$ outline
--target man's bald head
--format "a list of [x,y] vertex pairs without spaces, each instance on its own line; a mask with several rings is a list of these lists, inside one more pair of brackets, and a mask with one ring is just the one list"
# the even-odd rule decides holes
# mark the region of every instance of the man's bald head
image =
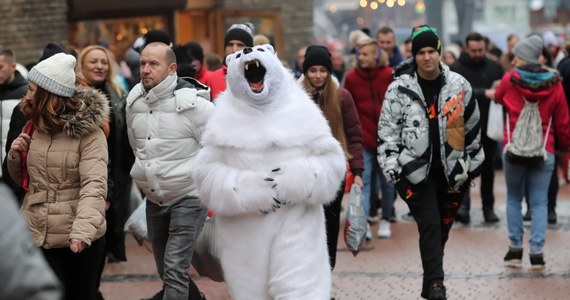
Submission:
[[145,46],[141,53],[140,60],[140,67],[141,82],[146,90],[150,90],[159,84],[170,75],[175,74],[177,66],[175,54],[169,46],[163,43],[155,42]]

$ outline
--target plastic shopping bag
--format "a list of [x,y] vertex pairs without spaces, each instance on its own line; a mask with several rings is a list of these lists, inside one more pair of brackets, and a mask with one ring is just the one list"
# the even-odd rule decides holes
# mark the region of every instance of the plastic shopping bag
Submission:
[[127,220],[124,227],[124,231],[133,235],[136,240],[140,246],[143,246],[148,239],[148,232],[146,218],[146,201],[142,201],[142,202],[132,213]]
[[493,101],[490,101],[489,112],[488,116],[487,129],[486,133],[489,138],[496,141],[502,141],[504,135],[503,130],[504,126],[503,115],[503,106]]
[[348,248],[351,250],[354,256],[358,254],[365,242],[367,227],[367,219],[364,211],[363,204],[364,199],[359,185],[353,184],[350,191],[349,198],[349,205],[346,216],[346,221],[344,231],[344,239]]
[[219,251],[216,240],[215,223],[215,216],[207,219],[194,245],[194,253],[191,262],[194,267],[200,276],[207,277],[218,282],[223,282],[224,278],[219,256]]

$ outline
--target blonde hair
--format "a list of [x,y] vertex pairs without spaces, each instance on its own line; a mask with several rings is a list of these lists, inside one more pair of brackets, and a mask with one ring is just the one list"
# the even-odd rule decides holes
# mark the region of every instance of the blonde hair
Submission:
[[254,46],[266,44],[270,44],[270,39],[266,36],[262,34],[257,34],[253,37],[254,45]]
[[107,48],[97,45],[91,45],[86,47],[82,50],[78,56],[78,61],[77,65],[79,69],[78,77],[84,82],[88,82],[87,81],[82,72],[83,65],[85,57],[88,53],[94,50],[100,50],[104,52],[106,56],[109,63],[109,70],[106,77],[105,81],[118,95],[122,95],[123,91],[120,88],[115,81],[115,78],[118,73],[119,69],[118,64],[115,59],[113,55]]
[[358,47],[359,50],[366,46],[370,46],[368,45],[374,46],[375,49],[378,54],[378,59],[376,65],[377,66],[388,66],[389,64],[389,57],[387,53],[381,49],[376,40],[373,39],[369,37],[359,40]]
[[[347,139],[344,127],[340,96],[338,86],[333,82],[332,75],[329,71],[329,75],[326,80],[323,88],[321,97],[324,99],[322,106],[318,103],[317,103],[321,109],[330,126],[333,135],[341,145],[348,160],[352,157],[348,151]],[[306,91],[311,95],[313,95],[315,90],[306,74],[304,74],[301,84]]]

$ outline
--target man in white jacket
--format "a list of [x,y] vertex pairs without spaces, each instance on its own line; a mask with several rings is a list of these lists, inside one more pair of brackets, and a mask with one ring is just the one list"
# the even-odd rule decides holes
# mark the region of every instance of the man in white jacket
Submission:
[[146,212],[149,238],[152,244],[154,257],[158,272],[164,283],[164,290],[157,295],[161,299],[202,299],[201,294],[188,275],[194,244],[205,220],[207,211],[198,197],[198,192],[190,173],[199,149],[205,124],[214,110],[213,104],[209,100],[209,89],[196,81],[178,78],[176,74],[176,58],[170,47],[162,43],[149,43],[142,51],[140,59],[141,82],[134,87],[127,98],[126,114],[129,142],[135,154],[135,162],[130,174],[147,199]]

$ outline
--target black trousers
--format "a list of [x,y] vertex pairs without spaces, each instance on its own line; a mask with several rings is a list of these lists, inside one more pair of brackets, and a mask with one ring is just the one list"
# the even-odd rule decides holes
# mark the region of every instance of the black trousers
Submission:
[[345,181],[343,180],[342,184],[337,193],[336,197],[334,201],[324,206],[324,210],[326,226],[327,243],[329,255],[329,260],[332,271],[335,267],[336,261],[337,245],[338,241],[340,222],[341,205],[344,194]]
[[86,248],[80,254],[74,254],[68,247],[64,248],[41,249],[47,261],[54,272],[63,285],[65,291],[65,295],[64,299],[69,300],[78,300],[82,299],[89,300],[93,299],[97,290],[98,270],[103,256],[105,243],[103,237],[98,240],[92,242],[91,246]]
[[397,185],[398,191],[409,207],[418,227],[420,252],[424,274],[423,275],[423,284],[422,295],[429,289],[429,284],[436,280],[443,281],[444,277],[443,262],[444,248],[449,236],[450,231],[454,221],[455,215],[469,184],[467,183],[461,192],[454,192],[449,190],[447,181],[442,171],[429,174],[427,181],[414,186],[406,185],[406,179],[402,179]]
[[[481,141],[485,155],[485,158],[481,167],[481,189],[480,187],[483,210],[490,209],[490,210],[494,209],[494,205],[495,201],[493,192],[495,173],[495,157],[497,153],[497,142],[487,137],[486,135],[482,134],[481,137]],[[466,192],[461,205],[463,207],[468,211],[470,210],[470,193]]]

